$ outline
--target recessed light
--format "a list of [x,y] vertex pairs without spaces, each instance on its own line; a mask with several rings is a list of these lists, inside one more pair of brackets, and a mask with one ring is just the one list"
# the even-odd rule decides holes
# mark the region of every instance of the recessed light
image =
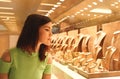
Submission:
[[114,2],[114,4],[118,4],[118,2]]
[[60,5],[54,5],[54,7],[58,7]]
[[57,8],[53,7],[52,10],[55,10]]
[[115,6],[115,4],[111,4],[111,6]]
[[119,8],[119,6],[116,6],[116,8]]
[[50,10],[38,10],[36,11],[43,12],[48,12]]
[[90,16],[90,14],[87,15]]
[[105,9],[98,8],[90,10],[90,12],[99,13],[111,14],[113,12],[109,9]]
[[13,2],[10,0],[0,0],[0,2]]
[[88,5],[88,7],[93,7],[90,5]]
[[84,10],[88,10],[88,8],[84,8]]
[[80,10],[82,12],[85,10]]
[[12,9],[14,8],[6,7],[0,7],[0,9]]
[[99,0],[99,2],[103,2],[103,0]]
[[60,0],[62,2],[65,0]]
[[95,2],[92,3],[95,5],[97,5],[97,3]]
[[12,18],[16,18],[13,16],[0,16],[0,18],[8,18],[6,17]]
[[5,14],[10,15],[14,15],[14,13],[6,12],[0,12],[0,14]]
[[63,4],[61,2],[57,2],[58,5]]
[[82,13],[81,15],[83,16],[85,14]]
[[48,6],[54,6],[54,4],[42,3],[39,5]]

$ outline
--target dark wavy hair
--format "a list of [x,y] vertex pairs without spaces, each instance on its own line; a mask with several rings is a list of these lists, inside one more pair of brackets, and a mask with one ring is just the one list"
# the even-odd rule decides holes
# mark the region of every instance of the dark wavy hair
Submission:
[[[22,49],[24,51],[31,52],[35,52],[35,49],[38,43],[39,37],[39,28],[45,24],[52,21],[51,20],[49,17],[37,14],[32,14],[30,15],[29,15],[25,21],[24,25],[18,40],[16,47]],[[41,44],[39,50],[39,59],[41,60],[45,60],[46,56],[45,55],[46,49],[47,51],[48,46],[47,46],[43,44]]]

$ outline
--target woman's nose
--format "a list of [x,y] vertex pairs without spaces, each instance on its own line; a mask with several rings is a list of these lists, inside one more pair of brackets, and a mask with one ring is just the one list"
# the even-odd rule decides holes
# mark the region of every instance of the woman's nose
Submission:
[[50,31],[50,35],[51,37],[53,33],[51,32],[53,31]]

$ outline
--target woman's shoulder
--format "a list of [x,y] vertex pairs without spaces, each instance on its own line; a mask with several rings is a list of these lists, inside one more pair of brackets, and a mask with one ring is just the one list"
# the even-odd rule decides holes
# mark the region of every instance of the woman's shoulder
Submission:
[[16,52],[17,48],[10,48],[12,49],[8,49],[4,51],[1,57],[2,60],[6,62],[10,62],[11,60],[12,53],[13,55],[15,50]]
[[3,52],[3,54],[1,58],[2,60],[6,62],[10,62],[11,61],[10,52],[9,50],[5,50],[7,51]]
[[52,55],[51,54],[47,54],[47,64],[52,64]]

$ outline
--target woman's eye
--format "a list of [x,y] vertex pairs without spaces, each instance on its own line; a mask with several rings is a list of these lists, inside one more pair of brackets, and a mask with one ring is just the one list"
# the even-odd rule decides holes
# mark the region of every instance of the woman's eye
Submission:
[[51,31],[49,29],[45,29],[47,31]]

